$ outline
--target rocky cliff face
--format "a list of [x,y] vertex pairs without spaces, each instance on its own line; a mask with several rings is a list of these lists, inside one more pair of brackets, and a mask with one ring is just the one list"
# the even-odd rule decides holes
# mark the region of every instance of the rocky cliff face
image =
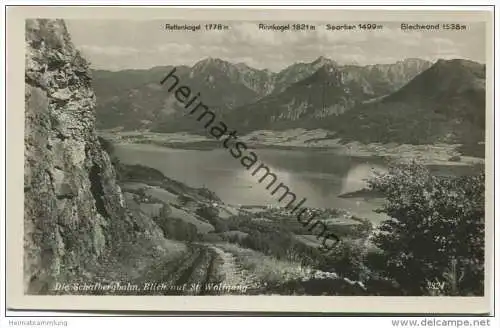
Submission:
[[80,278],[91,279],[110,255],[124,250],[124,246],[137,240],[142,229],[126,210],[120,189],[115,180],[115,173],[108,156],[102,149],[94,130],[95,122],[94,108],[96,99],[92,90],[88,64],[72,44],[64,22],[60,20],[39,20],[26,21],[25,120],[25,158],[24,177],[25,205],[24,228],[24,269],[25,293],[47,293],[55,282]]

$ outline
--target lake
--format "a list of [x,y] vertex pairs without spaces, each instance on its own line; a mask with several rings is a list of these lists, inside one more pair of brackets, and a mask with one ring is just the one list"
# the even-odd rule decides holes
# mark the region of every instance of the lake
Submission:
[[[358,216],[368,218],[376,224],[385,217],[372,211],[383,203],[383,199],[339,198],[340,194],[358,190],[366,186],[365,179],[369,177],[373,170],[385,170],[380,159],[372,159],[341,156],[325,151],[297,150],[283,150],[259,148],[255,150],[260,162],[265,163],[278,177],[278,181],[288,186],[297,196],[298,200],[307,199],[303,206],[323,208],[340,208],[348,210]],[[273,195],[265,188],[266,184],[257,182],[260,176],[253,176],[237,159],[233,158],[226,149],[194,150],[175,149],[145,144],[116,144],[115,149],[117,157],[125,164],[139,164],[155,168],[167,176],[194,187],[205,187],[215,192],[226,204],[257,205],[279,204],[278,199],[280,194]]]

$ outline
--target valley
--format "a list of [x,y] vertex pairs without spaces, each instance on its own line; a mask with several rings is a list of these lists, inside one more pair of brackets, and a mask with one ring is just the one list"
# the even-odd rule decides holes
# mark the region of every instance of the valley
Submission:
[[[321,258],[320,241],[297,222],[296,218],[275,207],[233,205],[224,203],[214,194],[203,188],[192,188],[163,175],[157,170],[137,165],[118,164],[118,172],[121,186],[127,206],[135,217],[147,216],[157,224],[163,232],[165,238],[186,244],[184,249],[175,255],[162,258],[137,279],[136,285],[145,287],[136,291],[113,291],[113,294],[166,295],[241,295],[282,294],[289,284],[298,285],[297,290],[307,294],[330,293],[326,290],[309,290],[308,284],[314,281],[318,283],[332,281],[346,289],[352,289],[352,293],[362,294],[367,291],[363,284],[347,277],[342,277],[333,271],[326,271],[314,261],[314,257],[303,257],[305,253]],[[362,238],[371,225],[363,221],[351,220],[346,216],[341,220],[328,222],[329,226],[343,230],[342,236],[349,238]],[[333,212],[332,213],[340,218],[349,213]]]
[[[356,141],[345,141],[334,133],[321,129],[308,130],[300,128],[280,131],[262,130],[251,132],[238,138],[252,148],[292,149],[315,151],[330,152],[340,155],[360,157],[377,157],[398,162],[405,162],[415,160],[427,165],[440,165],[461,166],[484,165],[484,156],[478,153],[463,154],[462,144],[454,144],[442,143],[415,145],[411,144],[399,144],[394,142],[386,143],[363,143]],[[185,132],[163,133],[144,131],[129,131],[103,130],[98,133],[104,137],[117,143],[142,144],[148,144],[171,148],[204,150],[209,149],[216,149],[220,147],[220,141],[203,135]],[[477,149],[485,145],[478,144]]]
[[[286,294],[323,295],[372,295],[380,292],[397,295],[398,291],[389,283],[372,276],[367,279],[357,266],[353,266],[357,256],[380,252],[368,239],[386,217],[374,211],[383,205],[383,196],[363,191],[372,168],[382,168],[379,160],[367,157],[373,165],[351,163],[352,156],[335,154],[339,164],[349,158],[349,162],[327,168],[316,168],[326,186],[338,185],[330,191],[316,192],[319,180],[309,173],[301,171],[301,157],[309,163],[334,163],[317,150],[306,151],[302,156],[290,149],[260,148],[256,151],[268,151],[275,156],[281,152],[282,159],[267,157],[268,162],[282,176],[293,158],[296,172],[286,175],[297,180],[288,182],[307,196],[309,204],[322,213],[319,218],[342,239],[342,245],[332,254],[322,254],[320,240],[311,232],[300,225],[295,217],[282,209],[250,179],[246,181],[234,175],[237,168],[227,164],[222,155],[212,148],[192,149],[171,148],[149,144],[133,143],[133,138],[124,143],[115,138],[112,152],[119,182],[127,206],[134,217],[147,217],[159,227],[165,239],[184,245],[182,249],[173,255],[162,257],[137,278],[137,285],[149,284],[149,290],[113,292],[125,295],[274,295]],[[470,174],[466,171],[459,173],[449,165],[441,163],[437,168],[446,174]],[[349,165],[344,179],[337,180],[332,174],[345,170],[341,165]],[[297,183],[308,176],[311,178],[309,187]],[[461,162],[456,167],[471,168]],[[360,253],[354,257],[352,251]],[[290,146],[297,151],[298,146]],[[168,178],[163,172],[169,172]],[[215,167],[218,173],[214,176]]]
[[[95,69],[83,54],[100,34],[92,35],[88,43],[73,44],[64,19],[30,19],[25,21],[24,238],[23,278],[25,295],[362,295],[409,296],[436,295],[427,281],[447,281],[441,296],[484,296],[486,123],[485,64],[466,59],[408,58],[406,53],[390,54],[380,61],[375,56],[364,64],[341,63],[318,54],[334,53],[298,46],[283,65],[259,65],[257,58],[230,56],[235,63],[193,51],[194,59],[161,57],[153,67],[135,60],[120,63],[121,71],[107,71],[126,57],[110,57],[105,69]],[[175,76],[214,111],[207,114],[230,127],[211,140],[204,125],[186,113],[186,108],[160,83],[175,67]],[[248,156],[233,156],[220,142],[221,135],[236,132]],[[279,204],[284,194],[301,204],[305,218]],[[71,289],[78,286],[141,285],[139,289]],[[158,38],[145,53],[158,54],[158,48],[170,49]],[[328,245],[321,236],[328,230],[341,242]],[[177,47],[189,40],[176,32],[162,35],[179,36]],[[72,20],[85,31],[95,26]],[[268,192],[276,181],[283,193]],[[250,171],[258,155],[260,171]],[[266,48],[272,56],[277,53],[274,46]],[[359,47],[371,46],[359,39]]]
[[[342,239],[340,245],[325,253],[319,239],[290,215],[236,162],[227,157],[218,140],[213,139],[196,120],[187,116],[171,96],[158,85],[148,84],[148,89],[127,87],[129,103],[111,105],[103,95],[100,102],[106,102],[106,110],[98,108],[99,136],[114,145],[110,156],[115,159],[118,175],[128,208],[136,212],[135,216],[148,216],[162,231],[166,239],[185,243],[185,252],[177,258],[163,258],[161,266],[151,270],[146,279],[154,284],[166,283],[172,286],[199,286],[193,290],[164,290],[157,293],[170,295],[257,294],[356,295],[400,295],[394,281],[388,280],[377,262],[386,255],[375,241],[391,223],[384,192],[374,189],[372,183],[378,174],[384,175],[395,166],[414,165],[430,172],[428,179],[469,179],[485,168],[483,99],[484,89],[484,65],[464,60],[439,60],[435,63],[414,59],[407,59],[389,65],[343,66],[322,56],[311,63],[297,63],[276,74],[211,58],[200,61],[192,67],[177,67],[176,73],[187,85],[203,92],[203,101],[214,108],[214,114],[232,130],[238,131],[238,138],[296,192],[306,196],[309,210],[319,213],[318,220]],[[218,285],[239,285],[225,291],[212,289]],[[113,109],[121,116],[110,127],[108,118],[116,119]],[[98,78],[96,91],[99,100],[100,83]],[[137,73],[145,79],[149,74]],[[102,119],[100,113],[111,116]]]
[[[343,295],[423,296],[435,295],[426,282],[446,279],[445,296],[484,296],[486,120],[485,64],[464,59],[433,59],[389,57],[380,64],[342,64],[323,56],[311,61],[299,61],[300,56],[275,71],[211,57],[189,61],[190,65],[168,65],[169,56],[161,59],[165,66],[114,71],[95,69],[72,42],[65,20],[35,19],[26,21],[24,196],[24,293],[32,295]],[[161,82],[174,67],[177,79],[197,93],[219,123],[224,122],[255,158],[233,156],[216,140],[208,138],[206,128],[190,115]],[[275,181],[298,200],[309,221],[305,225],[268,190]],[[133,290],[58,290],[55,285],[117,284],[143,286]],[[329,246],[308,224],[313,218],[324,231],[333,231],[341,242]],[[260,177],[269,184],[259,182],[243,159],[256,164],[257,154],[269,174]],[[149,67],[134,61],[122,67]],[[239,59],[255,64],[252,58]]]

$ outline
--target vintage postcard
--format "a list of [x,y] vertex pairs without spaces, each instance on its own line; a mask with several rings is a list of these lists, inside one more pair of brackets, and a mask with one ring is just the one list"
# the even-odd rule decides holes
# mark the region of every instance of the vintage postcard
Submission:
[[8,307],[17,309],[281,312],[489,313],[491,309],[493,214],[493,99],[493,13],[486,10],[378,9],[175,8],[63,7],[9,7],[7,11],[8,117]]

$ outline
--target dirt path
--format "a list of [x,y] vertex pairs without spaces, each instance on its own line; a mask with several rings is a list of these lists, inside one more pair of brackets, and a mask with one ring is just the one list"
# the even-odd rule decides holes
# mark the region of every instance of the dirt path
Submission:
[[[234,256],[230,253],[225,251],[218,247],[212,245],[210,247],[217,255],[223,262],[221,267],[221,271],[224,276],[223,283],[224,285],[233,287],[236,289],[239,287],[243,290],[249,290],[258,288],[257,280],[255,276],[243,269],[237,264]],[[238,293],[238,291],[234,290],[234,293]]]
[[[164,289],[148,290],[139,292],[140,295],[220,295],[222,294],[231,295],[251,294],[253,290],[260,288],[255,275],[240,267],[233,255],[214,245],[208,244],[195,243],[188,246],[188,250],[184,255],[172,260],[160,263],[156,267],[151,269],[147,275],[141,279],[141,283],[146,282],[152,285],[158,285],[165,284],[172,287]],[[181,289],[182,286],[188,289]]]
[[197,255],[188,259],[191,263],[187,266],[178,271],[178,277],[175,281],[175,285],[184,285],[192,281],[196,271],[198,267],[200,267],[207,255],[207,249],[199,249]]

